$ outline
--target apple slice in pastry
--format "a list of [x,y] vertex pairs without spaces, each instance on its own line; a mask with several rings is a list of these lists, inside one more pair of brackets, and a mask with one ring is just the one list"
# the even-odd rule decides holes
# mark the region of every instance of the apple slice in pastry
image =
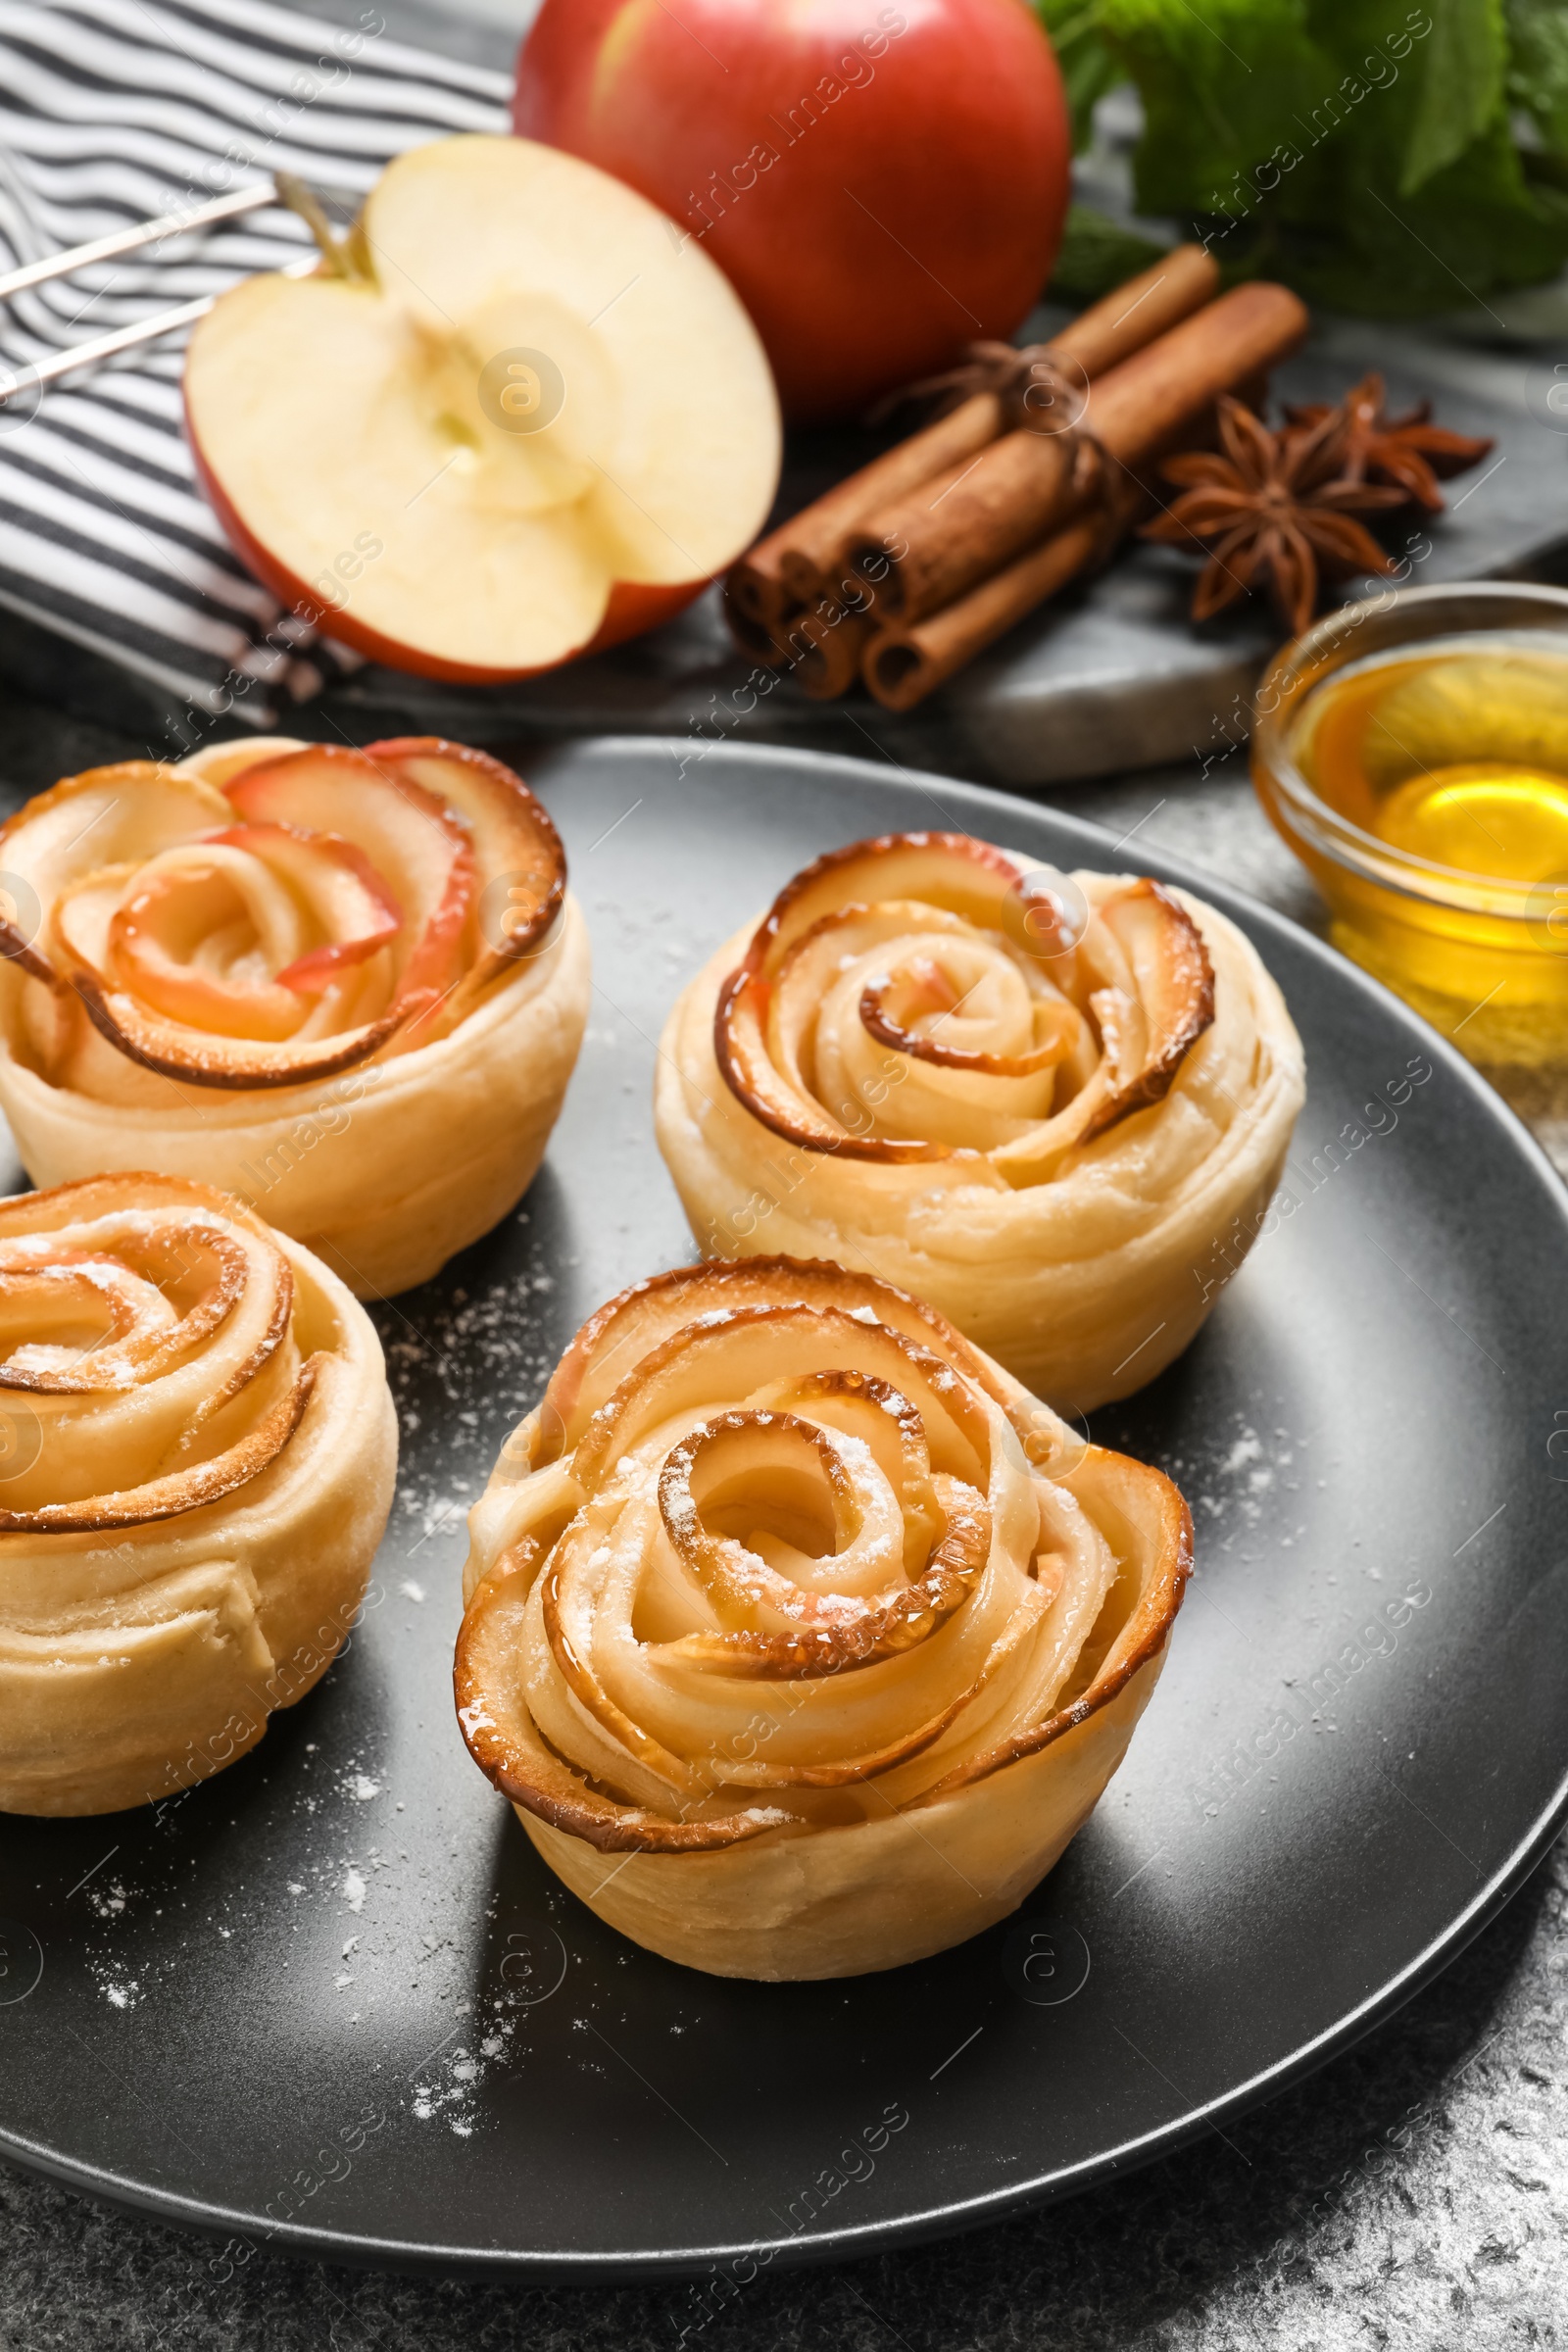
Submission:
[[885,835],[824,856],[786,886],[761,921],[729,941],[686,989],[665,1026],[654,1092],[657,1137],[701,1246],[715,1255],[792,1253],[868,1268],[931,1301],[1020,1379],[1057,1405],[1083,1411],[1144,1384],[1185,1348],[1254,1237],[1276,1183],[1304,1089],[1300,1045],[1282,1000],[1251,945],[1213,907],[1145,877],[1056,873],[966,835]]
[[398,1290],[433,1275],[448,1256],[494,1225],[531,1181],[560,1106],[586,1021],[589,959],[585,926],[567,891],[564,855],[549,815],[514,773],[488,755],[437,739],[401,739],[361,750],[281,740],[211,747],[173,768],[134,761],[69,779],[25,807],[0,833],[0,858],[14,913],[0,974],[0,1098],[29,1173],[40,1184],[140,1165],[222,1184],[323,1255],[362,1296]]

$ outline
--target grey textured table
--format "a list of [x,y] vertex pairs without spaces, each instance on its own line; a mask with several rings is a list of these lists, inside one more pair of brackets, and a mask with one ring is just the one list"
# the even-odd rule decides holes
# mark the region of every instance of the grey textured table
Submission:
[[[355,2274],[260,2254],[232,2278],[215,2245],[168,2228],[96,2208],[48,2184],[0,2168],[0,2351],[283,2352],[326,2345],[348,2352],[492,2352],[522,2345],[548,2352],[736,2352],[737,2347],[834,2352],[1146,2352],[1144,2348],[1312,2352],[1389,2345],[1472,2351],[1568,2344],[1568,1853],[1562,1843],[1456,1965],[1359,2048],[1230,2132],[1113,2186],[1002,2229],[845,2268],[763,2277],[718,2305],[697,2284],[528,2290],[460,2279]],[[1132,864],[1143,842],[1188,857],[1309,924],[1321,919],[1314,892],[1260,817],[1238,755],[1202,775],[1193,766],[1051,793],[1052,801],[1110,827]],[[139,750],[132,741],[0,693],[0,801],[7,807],[65,772]]]
[[[230,2278],[215,2245],[98,2207],[0,2168],[0,2352],[296,2352],[329,2345],[343,2352],[602,2352],[738,2351],[931,2352],[1338,2352],[1388,2345],[1418,2352],[1568,2345],[1568,1844],[1562,1844],[1455,1966],[1358,2049],[1219,2138],[1033,2220],[843,2269],[766,2276],[717,2307],[699,2284],[546,2289],[333,2271],[263,2255]],[[1129,864],[1143,841],[1187,857],[1315,928],[1322,914],[1313,890],[1256,810],[1239,753],[1200,777],[1198,764],[1043,796],[1124,836]],[[139,754],[144,745],[0,692],[0,800],[5,805],[93,761]],[[503,57],[527,0],[446,0],[446,45],[488,64]],[[1568,1159],[1565,1106],[1510,1089],[1563,1165]],[[427,35],[424,10],[381,0],[393,32]],[[358,0],[308,0],[319,16],[357,14]]]

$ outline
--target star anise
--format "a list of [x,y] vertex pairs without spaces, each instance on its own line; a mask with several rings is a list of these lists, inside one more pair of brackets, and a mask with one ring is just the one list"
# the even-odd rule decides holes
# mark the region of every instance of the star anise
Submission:
[[1163,514],[1142,528],[1145,538],[1209,551],[1191,608],[1195,621],[1218,613],[1254,589],[1266,589],[1283,624],[1295,635],[1306,627],[1317,608],[1321,576],[1344,577],[1361,570],[1386,575],[1394,569],[1391,560],[1354,516],[1405,505],[1405,491],[1358,481],[1346,470],[1350,419],[1337,409],[1311,428],[1271,431],[1240,401],[1223,395],[1217,405],[1220,451],[1194,451],[1167,459],[1159,470],[1183,491]]
[[[1385,379],[1374,371],[1351,389],[1339,406],[1349,418],[1346,469],[1348,479],[1380,481],[1401,489],[1409,500],[1434,515],[1446,506],[1438,485],[1439,478],[1448,478],[1480,463],[1495,445],[1491,438],[1467,436],[1431,423],[1431,401],[1424,401],[1397,417],[1385,414]],[[1332,413],[1327,404],[1286,405],[1285,413],[1292,428],[1313,429]]]

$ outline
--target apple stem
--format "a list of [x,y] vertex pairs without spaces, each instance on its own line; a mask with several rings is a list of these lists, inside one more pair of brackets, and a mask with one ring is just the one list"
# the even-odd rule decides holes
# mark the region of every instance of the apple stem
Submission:
[[367,268],[357,238],[338,235],[318,194],[293,172],[280,172],[275,174],[274,184],[278,202],[305,220],[318,246],[326,273],[361,283],[374,282],[372,272]]

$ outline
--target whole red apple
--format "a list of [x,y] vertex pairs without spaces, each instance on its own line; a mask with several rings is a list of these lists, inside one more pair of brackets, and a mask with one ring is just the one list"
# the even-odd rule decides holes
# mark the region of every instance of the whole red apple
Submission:
[[658,204],[724,269],[759,327],[788,413],[799,419],[856,413],[881,393],[944,367],[966,340],[1010,334],[1039,295],[1056,253],[1069,195],[1070,130],[1059,75],[1048,38],[1020,0],[546,0],[518,57],[515,130],[598,164]]

